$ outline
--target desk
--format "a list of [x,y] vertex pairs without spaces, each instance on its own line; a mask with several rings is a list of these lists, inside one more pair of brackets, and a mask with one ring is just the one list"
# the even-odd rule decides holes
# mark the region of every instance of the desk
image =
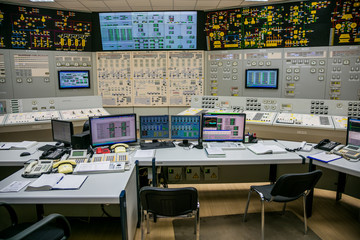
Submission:
[[[132,164],[130,171],[118,173],[94,174],[89,174],[87,179],[79,190],[62,190],[40,191],[24,191],[23,188],[20,192],[12,193],[0,193],[0,200],[11,204],[37,204],[35,205],[44,204],[120,204],[120,222],[122,229],[122,239],[133,239],[135,235],[136,227],[138,219],[137,196],[137,190],[136,173],[134,165]],[[26,180],[20,176],[23,170],[20,170],[0,182],[0,190],[12,182],[18,180]],[[28,179],[33,181],[36,179]]]

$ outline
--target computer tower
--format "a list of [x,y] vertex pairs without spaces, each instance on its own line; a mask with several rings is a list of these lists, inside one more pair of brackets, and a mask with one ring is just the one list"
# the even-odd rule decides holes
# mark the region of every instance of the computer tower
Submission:
[[85,131],[79,134],[74,134],[71,139],[71,144],[73,149],[87,149],[90,145],[90,133],[89,131]]

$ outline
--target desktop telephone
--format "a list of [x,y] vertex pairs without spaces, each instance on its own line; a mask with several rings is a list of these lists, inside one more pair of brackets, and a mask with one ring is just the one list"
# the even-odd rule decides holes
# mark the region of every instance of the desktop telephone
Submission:
[[347,146],[342,145],[337,147],[331,152],[333,153],[341,156],[345,158],[358,159],[360,159],[360,147],[351,145],[347,145]]
[[73,171],[73,167],[76,166],[76,161],[74,160],[61,160],[63,161],[59,161],[53,164],[53,169],[58,168],[58,172],[60,173],[64,173],[64,174],[68,173],[72,173]]
[[24,174],[23,172],[22,176],[28,178],[33,178],[40,177],[43,173],[47,173],[51,172],[53,164],[53,161],[51,160],[32,160],[28,163],[25,163],[28,165],[25,165]]
[[66,152],[67,154],[67,150],[64,148],[53,147],[53,148],[48,149],[48,150],[43,152],[43,153],[40,157],[40,159],[60,159]]
[[118,144],[115,144],[110,147],[110,148],[115,150],[113,151],[116,153],[125,153],[127,148],[128,148],[130,147],[126,144],[122,143]]
[[322,150],[329,151],[336,147],[337,146],[341,144],[339,142],[331,141],[328,139],[324,139],[320,141],[314,148],[317,148]]

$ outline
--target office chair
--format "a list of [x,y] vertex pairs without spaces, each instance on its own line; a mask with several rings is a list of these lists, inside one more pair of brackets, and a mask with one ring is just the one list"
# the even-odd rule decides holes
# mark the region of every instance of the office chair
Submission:
[[0,207],[4,207],[8,213],[11,221],[11,226],[7,228],[0,231],[0,239],[15,240],[34,240],[32,239],[41,240],[64,240],[70,237],[71,230],[69,222],[67,221],[65,217],[59,214],[52,214],[47,216],[41,220],[35,223],[24,223],[18,224],[18,219],[15,211],[9,204],[0,202]]
[[266,185],[262,186],[251,186],[250,189],[244,215],[244,222],[246,221],[246,217],[250,200],[251,193],[254,191],[260,195],[261,201],[261,239],[264,240],[264,223],[265,219],[264,206],[264,201],[271,202],[271,201],[284,203],[283,210],[283,214],[285,211],[286,203],[297,199],[303,196],[303,205],[304,217],[305,235],[307,232],[306,201],[306,197],[314,187],[322,175],[322,170],[317,170],[312,172],[295,174],[284,174],[277,180],[275,184]]
[[199,210],[198,193],[196,189],[192,187],[180,188],[161,188],[145,186],[140,189],[141,215],[141,239],[144,240],[144,223],[146,217],[147,225],[147,233],[150,234],[149,223],[149,212],[157,216],[166,217],[194,217],[195,222],[194,233],[196,235],[196,239],[199,240],[200,234],[200,223]]

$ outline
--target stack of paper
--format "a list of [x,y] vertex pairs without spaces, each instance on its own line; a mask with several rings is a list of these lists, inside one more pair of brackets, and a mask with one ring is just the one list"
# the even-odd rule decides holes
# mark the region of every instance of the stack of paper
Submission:
[[284,153],[288,152],[284,149],[276,145],[265,145],[261,143],[257,143],[257,144],[252,145],[247,148],[256,154],[270,154],[280,153]]
[[205,148],[206,153],[209,158],[221,158],[226,157],[226,154],[225,153],[221,148],[217,147],[213,147],[209,148]]

